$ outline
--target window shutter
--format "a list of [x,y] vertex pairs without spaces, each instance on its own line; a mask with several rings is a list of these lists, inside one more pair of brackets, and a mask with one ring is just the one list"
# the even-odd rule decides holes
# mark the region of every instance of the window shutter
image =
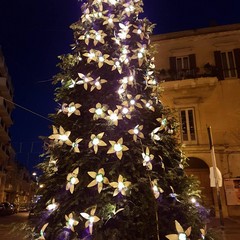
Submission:
[[216,68],[217,66],[217,76],[219,80],[224,80],[223,65],[222,67],[221,52],[219,51],[215,51],[214,53]]
[[189,57],[189,61],[190,65],[191,75],[192,73],[194,77],[195,76],[197,72],[196,59],[196,55],[194,54],[190,54]]
[[177,72],[176,57],[170,57],[169,60],[170,68],[169,73],[172,79],[172,80],[176,79]]
[[236,67],[237,73],[237,77],[240,78],[240,49],[238,48],[239,49],[234,49],[234,54]]

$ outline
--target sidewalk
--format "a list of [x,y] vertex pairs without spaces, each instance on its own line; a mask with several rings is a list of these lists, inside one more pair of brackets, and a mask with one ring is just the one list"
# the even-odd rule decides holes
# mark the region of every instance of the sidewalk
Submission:
[[221,226],[219,218],[212,218],[209,224],[208,223],[208,228],[211,228],[215,230],[219,235],[221,240],[240,240],[240,217],[229,217],[223,219],[224,226]]

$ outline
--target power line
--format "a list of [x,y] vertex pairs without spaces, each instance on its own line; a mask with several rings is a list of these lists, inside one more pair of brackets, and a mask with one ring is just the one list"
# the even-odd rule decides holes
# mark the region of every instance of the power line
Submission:
[[48,118],[47,118],[44,116],[31,110],[20,105],[7,99],[3,97],[2,97],[5,101],[9,102],[22,109],[31,113],[35,115],[51,122],[54,122]]

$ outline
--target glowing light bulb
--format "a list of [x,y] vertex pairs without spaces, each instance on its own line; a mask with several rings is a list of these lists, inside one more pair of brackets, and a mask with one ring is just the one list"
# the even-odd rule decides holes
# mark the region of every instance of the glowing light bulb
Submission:
[[184,233],[179,233],[179,238],[177,239],[182,240],[187,240],[186,234]]
[[154,192],[159,192],[158,189],[158,188],[155,184],[152,189],[153,189]]
[[95,111],[97,115],[102,115],[103,111],[101,108],[97,108],[99,109],[95,109],[97,110]]
[[123,48],[122,52],[123,54],[127,54],[128,52],[129,51],[125,48]]
[[123,115],[124,114],[127,114],[129,111],[125,106],[122,110]]
[[68,136],[64,135],[60,135],[59,138],[61,141],[67,141],[68,140]]
[[118,143],[119,144],[115,144],[114,146],[114,150],[117,152],[121,151],[122,149],[122,145]]
[[93,224],[94,222],[94,217],[92,216],[90,216],[89,219],[90,224]]
[[68,112],[71,113],[75,112],[76,108],[75,106],[70,106],[72,107],[68,107]]
[[141,34],[142,33],[141,29],[138,29],[137,32],[139,34]]
[[74,177],[73,176],[70,180],[70,182],[73,186],[76,182],[78,180]]
[[68,224],[72,227],[75,221],[75,220],[71,218],[68,220]]
[[127,77],[124,77],[122,80],[123,83],[126,84],[128,83],[128,81]]
[[138,58],[141,59],[139,58],[143,58],[143,53],[141,52],[138,53]]
[[95,53],[91,53],[93,52],[89,53],[89,58],[92,59],[96,56]]
[[110,115],[110,118],[112,121],[116,121],[118,118],[117,114],[114,113]]
[[111,18],[108,19],[109,24],[112,24],[113,23],[113,19]]
[[150,103],[146,103],[146,107],[149,108],[151,107],[151,104]]
[[149,155],[145,155],[144,158],[145,161],[148,162],[150,161],[150,159]]
[[197,202],[196,198],[193,197],[189,200],[194,204]]
[[96,177],[96,181],[100,183],[101,182],[103,182],[103,175],[102,174],[98,174]]
[[95,86],[100,86],[100,82],[98,81],[96,81],[95,84]]
[[94,138],[92,142],[94,146],[95,145],[98,145],[99,143],[99,139],[98,138]]
[[101,39],[101,35],[99,34],[96,35],[96,40],[100,41]]
[[118,61],[116,61],[115,64],[116,67],[119,67],[120,66],[120,62]]
[[118,91],[119,96],[120,95],[124,93],[125,91],[121,86]]
[[129,82],[130,80],[132,82],[134,79],[133,75],[132,77],[131,75],[129,78]]
[[104,57],[102,56],[99,57],[99,62],[104,62]]
[[57,208],[57,204],[55,203],[53,203],[47,206],[47,210],[52,211],[50,210],[55,210]]
[[139,132],[139,129],[135,128],[134,129],[133,131],[136,136]]
[[119,181],[118,186],[119,191],[120,191],[125,187],[123,183],[124,182],[120,182]]
[[135,100],[131,100],[130,103],[131,105],[135,105]]

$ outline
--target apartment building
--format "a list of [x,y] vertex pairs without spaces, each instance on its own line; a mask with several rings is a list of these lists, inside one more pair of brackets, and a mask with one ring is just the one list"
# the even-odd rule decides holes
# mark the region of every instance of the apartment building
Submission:
[[210,169],[213,165],[213,159],[210,152],[209,137],[207,128],[211,126],[214,147],[217,167],[221,173],[223,185],[220,189],[221,202],[224,216],[240,216],[240,24],[233,24],[171,33],[152,36],[152,43],[155,51],[155,64],[158,71],[158,78],[161,82],[160,86],[164,89],[160,98],[163,104],[175,109],[180,123],[180,140],[183,145],[183,150],[189,159],[189,166],[186,170],[188,174],[193,174],[198,177],[201,182],[202,191],[205,196],[202,200],[206,205],[215,209],[216,214],[219,213],[217,196],[215,187],[210,187]]
[[7,168],[8,163],[12,156],[11,152],[12,152],[11,144],[10,143],[9,128],[13,122],[12,123],[11,114],[13,108],[13,104],[11,103],[13,98],[13,89],[10,76],[9,75],[7,66],[6,66],[4,57],[0,48],[0,201],[4,201],[6,197],[5,189],[5,185],[6,181],[7,171],[6,166]]
[[30,174],[27,169],[19,165],[16,161],[16,154],[14,150],[11,145],[11,138],[9,134],[9,129],[13,122],[11,118],[11,113],[14,107],[13,100],[13,89],[11,81],[5,61],[4,56],[0,47],[0,202],[5,201],[14,202],[19,204],[28,203],[30,202],[34,193],[35,188]]

